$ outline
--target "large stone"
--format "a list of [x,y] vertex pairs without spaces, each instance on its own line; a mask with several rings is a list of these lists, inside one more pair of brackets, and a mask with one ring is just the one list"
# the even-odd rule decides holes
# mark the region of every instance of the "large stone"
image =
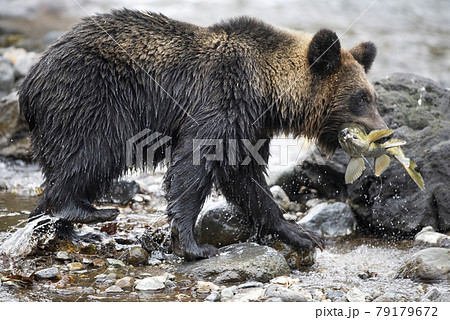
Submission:
[[328,238],[333,238],[351,235],[356,230],[356,222],[351,209],[347,204],[340,202],[333,203],[321,203],[312,208],[304,218],[299,221],[300,225],[307,229],[315,231]]
[[428,226],[424,228],[417,234],[416,235],[414,239],[414,245],[418,246],[439,247],[443,247],[450,248],[450,236],[448,236],[444,234],[433,231],[435,230],[430,226]]
[[434,280],[443,280],[450,281],[450,249],[442,248],[427,248],[416,253],[409,257],[400,268],[396,276],[398,278],[409,278],[415,280],[433,281]]
[[262,246],[254,243],[242,243],[240,244],[234,244],[220,249],[220,255],[203,260],[187,263],[180,266],[177,272],[198,279],[212,281],[217,283],[238,282],[243,282],[251,280],[266,282],[275,277],[289,274],[290,270],[284,257],[274,249],[266,246]]
[[139,190],[140,186],[136,181],[132,180],[121,180],[114,183],[110,189],[103,197],[100,202],[114,203],[119,204],[125,204],[129,203]]
[[168,279],[164,276],[154,276],[156,277],[151,277],[145,278],[141,280],[137,280],[136,283],[137,283],[135,289],[139,291],[151,291],[163,289],[165,288],[165,281]]
[[410,158],[418,164],[417,170],[423,175],[425,183],[425,191],[421,191],[398,162],[393,161],[380,178],[376,178],[372,171],[366,170],[366,175],[349,186],[349,193],[354,204],[358,205],[357,213],[360,219],[364,221],[369,225],[380,229],[412,233],[417,231],[426,226],[430,226],[439,231],[445,231],[450,230],[450,191],[450,170],[447,162],[450,157],[450,91],[433,81],[416,75],[408,74],[394,74],[386,78],[378,81],[374,84],[379,96],[378,103],[380,112],[390,128],[395,129],[394,138],[404,139],[407,143],[402,148],[406,156]]
[[280,186],[276,185],[270,188],[273,198],[285,212],[289,210],[290,206],[290,200],[289,198],[285,192]]
[[15,72],[18,77],[24,77],[35,63],[39,60],[40,54],[33,52],[29,52],[23,55],[18,55],[14,64],[14,66]]
[[301,165],[293,165],[287,166],[273,170],[269,167],[267,181],[269,186],[280,185],[292,201],[303,201],[301,190],[302,186],[314,189],[318,191],[318,196],[329,199],[336,199],[340,201],[345,201],[347,194],[347,188],[344,182],[344,175],[346,164],[342,161],[335,161],[338,159],[345,159],[345,154],[339,149],[332,159],[324,162],[320,161],[316,161],[316,158],[310,158],[303,161]]
[[216,201],[210,200],[205,206],[198,218],[195,229],[195,233],[198,243],[203,244],[210,244],[217,247],[221,247],[235,243],[247,241],[253,233],[253,227],[247,216],[235,207],[227,203],[224,198],[220,198]]
[[136,246],[129,249],[127,257],[127,262],[133,266],[137,266],[144,265],[148,263],[149,255],[147,251],[142,248],[138,246]]

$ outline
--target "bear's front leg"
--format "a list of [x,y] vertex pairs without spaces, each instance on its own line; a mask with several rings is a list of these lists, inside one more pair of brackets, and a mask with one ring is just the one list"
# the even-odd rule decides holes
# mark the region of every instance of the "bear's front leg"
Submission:
[[244,212],[250,215],[255,223],[258,231],[258,238],[271,234],[297,248],[302,248],[310,250],[316,247],[323,248],[324,245],[322,237],[315,232],[306,230],[299,225],[285,220],[282,216],[282,210],[275,201],[266,182],[261,166],[255,165],[241,166],[235,171],[229,172],[221,178],[220,185],[223,193],[228,201],[238,206]]
[[193,165],[191,156],[186,155],[182,158],[174,157],[174,161],[166,174],[165,180],[166,196],[168,201],[167,212],[171,225],[171,245],[173,253],[184,258],[189,261],[199,259],[212,257],[219,253],[218,249],[211,245],[206,244],[202,245],[198,245],[194,239],[194,229],[197,217],[204,202],[211,190],[212,184],[211,174],[206,171],[204,165]]

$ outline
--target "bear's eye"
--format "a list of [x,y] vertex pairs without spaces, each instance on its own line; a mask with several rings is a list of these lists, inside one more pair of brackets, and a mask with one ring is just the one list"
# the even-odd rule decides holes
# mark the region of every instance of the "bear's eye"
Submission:
[[349,100],[349,105],[350,111],[356,115],[360,115],[361,114],[366,110],[369,105],[369,101],[367,93],[365,90],[361,90],[352,95]]

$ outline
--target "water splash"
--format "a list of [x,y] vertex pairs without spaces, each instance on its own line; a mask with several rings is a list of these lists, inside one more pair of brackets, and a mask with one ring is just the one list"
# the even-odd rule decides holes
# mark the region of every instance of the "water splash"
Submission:
[[[55,238],[55,232],[54,228],[57,218],[46,216],[42,216],[29,222],[24,226],[16,231],[5,241],[0,246],[0,254],[4,254],[13,257],[22,257],[30,254],[35,249],[39,242],[47,243],[51,239]],[[36,232],[37,228],[45,228],[49,230],[44,233]]]

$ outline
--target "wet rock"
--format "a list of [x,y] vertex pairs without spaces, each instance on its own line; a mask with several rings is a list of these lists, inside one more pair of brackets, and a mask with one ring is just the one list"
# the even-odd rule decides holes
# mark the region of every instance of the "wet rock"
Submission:
[[214,291],[205,298],[205,301],[211,302],[215,302],[220,301],[221,297],[220,293],[216,291]]
[[105,260],[99,258],[95,258],[92,260],[92,264],[93,263],[95,267],[102,267],[106,265],[106,264]]
[[125,263],[123,261],[116,259],[111,258],[107,258],[106,261],[106,262],[108,266],[117,267],[126,267]]
[[19,57],[28,55],[27,54],[27,52],[25,49],[21,48],[10,47],[6,49],[3,54],[3,58],[5,58],[7,59],[14,65]]
[[261,286],[257,287],[250,287],[241,289],[237,291],[232,300],[235,301],[243,302],[260,301],[262,298],[265,291],[265,289]]
[[379,296],[372,301],[374,302],[394,302],[393,298],[391,296],[385,295],[381,295]]
[[220,248],[227,245],[248,240],[253,233],[253,227],[248,217],[235,207],[230,204],[228,204],[224,198],[219,198],[218,202],[212,200],[205,204],[204,208],[200,214],[195,227],[195,233],[198,244],[210,244]]
[[270,190],[273,196],[273,198],[280,206],[283,210],[288,211],[290,207],[290,200],[289,198],[283,189],[279,186],[277,185],[275,185],[271,187]]
[[133,265],[134,266],[144,265],[148,263],[149,256],[148,252],[142,248],[137,246],[130,248],[128,255],[128,263]]
[[336,300],[344,297],[345,296],[345,292],[341,290],[329,290],[326,295],[326,298],[332,300]]
[[235,296],[234,295],[233,291],[229,288],[226,288],[222,289],[220,294],[223,300],[224,299],[231,299]]
[[414,239],[414,245],[418,246],[437,247],[441,247],[450,248],[450,237],[444,234],[433,231],[435,230],[430,226],[426,226],[428,227],[424,227],[418,234],[417,233]]
[[29,140],[28,136],[29,128],[27,123],[19,109],[17,92],[13,92],[5,97],[1,98],[0,103],[0,156],[21,159],[30,159],[29,148]]
[[301,165],[295,165],[287,166],[280,170],[269,170],[267,179],[269,186],[278,185],[283,189],[292,201],[297,201],[302,200],[302,188],[305,187],[316,190],[319,197],[330,199],[336,199],[339,201],[345,201],[347,194],[347,188],[344,182],[344,174],[346,165],[344,162],[336,161],[336,159],[345,158],[345,154],[339,149],[335,154],[332,161],[327,161],[321,156],[319,152],[313,153],[314,157],[311,157],[303,161]]
[[406,233],[414,233],[426,226],[430,226],[439,231],[450,231],[450,183],[450,168],[447,161],[450,157],[450,91],[432,80],[415,75],[397,73],[374,83],[379,98],[377,104],[380,111],[388,127],[395,130],[394,137],[408,142],[402,148],[406,156],[410,158],[417,163],[417,169],[423,176],[425,183],[425,190],[421,191],[409,176],[400,164],[393,161],[380,178],[376,178],[373,173],[366,169],[367,174],[348,187],[350,198],[354,204],[358,205],[356,212],[360,220],[364,222],[369,227],[386,231]]
[[349,302],[365,302],[365,300],[366,294],[357,288],[355,287],[353,287],[347,292],[346,297]]
[[324,201],[317,198],[312,198],[314,199],[310,199],[305,203],[307,208],[311,208],[314,207],[323,202]]
[[296,270],[312,266],[315,262],[316,254],[316,250],[310,250],[312,251],[306,250],[296,249],[289,245],[285,243],[277,241],[270,246],[280,252],[284,257],[286,261],[291,269]]
[[112,285],[114,286],[111,286],[106,289],[105,290],[106,293],[122,293],[124,292],[122,288],[116,285]]
[[67,268],[68,267],[70,271],[75,271],[82,270],[83,268],[83,264],[79,262],[75,262],[67,264]]
[[61,260],[70,260],[70,256],[68,252],[64,251],[58,251],[56,254],[56,259]]
[[196,279],[205,279],[214,281],[215,283],[242,282],[253,280],[265,282],[275,277],[289,274],[290,270],[283,256],[274,249],[269,247],[263,246],[253,243],[243,243],[241,244],[234,244],[220,249],[220,255],[208,259],[187,263],[179,267],[177,271],[179,273],[188,275]]
[[109,273],[108,275],[107,273],[106,279],[109,280],[116,280],[117,276],[116,273]]
[[0,97],[1,97],[5,95],[11,91],[14,85],[15,76],[14,75],[14,68],[11,62],[7,59],[0,57]]
[[40,54],[33,52],[26,52],[28,53],[22,55],[18,55],[14,64],[15,74],[16,72],[17,77],[24,77],[35,63],[39,60]]
[[141,280],[136,280],[136,284],[135,289],[139,291],[152,291],[164,289],[167,285],[165,284],[168,279],[172,277],[172,276],[166,273],[166,274],[159,276],[148,277]]
[[407,259],[400,268],[396,276],[398,278],[409,278],[415,280],[450,280],[450,249],[444,248],[428,248],[417,252]]
[[425,294],[424,299],[427,299],[431,301],[434,301],[438,299],[441,293],[435,288],[433,288]]
[[275,298],[279,299],[284,302],[305,302],[307,301],[307,297],[301,292],[293,291],[295,290],[290,290],[280,285],[276,284],[271,284],[265,289],[264,294],[264,298]]
[[327,298],[326,297],[326,296],[322,290],[318,289],[311,289],[309,291],[313,300],[316,301],[321,301]]
[[217,291],[221,288],[215,284],[211,282],[203,281],[197,281],[196,285],[193,289],[199,293],[207,293]]
[[132,180],[121,180],[114,183],[110,190],[103,196],[101,202],[113,203],[118,204],[122,204],[124,205],[130,202],[139,190],[140,186],[136,181]]
[[59,274],[59,269],[55,267],[51,267],[49,268],[43,269],[35,272],[35,276],[39,279],[52,279],[56,278]]
[[297,283],[298,283],[299,280],[298,279],[294,279],[288,276],[281,276],[270,280],[270,283],[275,284],[277,284],[287,288]]
[[327,238],[333,238],[351,235],[356,229],[356,222],[351,209],[347,204],[340,202],[333,203],[321,203],[311,209],[304,218],[299,221],[299,224],[305,228],[315,231]]
[[117,280],[115,283],[115,285],[123,289],[125,289],[132,288],[134,284],[134,279],[131,277],[127,276]]

